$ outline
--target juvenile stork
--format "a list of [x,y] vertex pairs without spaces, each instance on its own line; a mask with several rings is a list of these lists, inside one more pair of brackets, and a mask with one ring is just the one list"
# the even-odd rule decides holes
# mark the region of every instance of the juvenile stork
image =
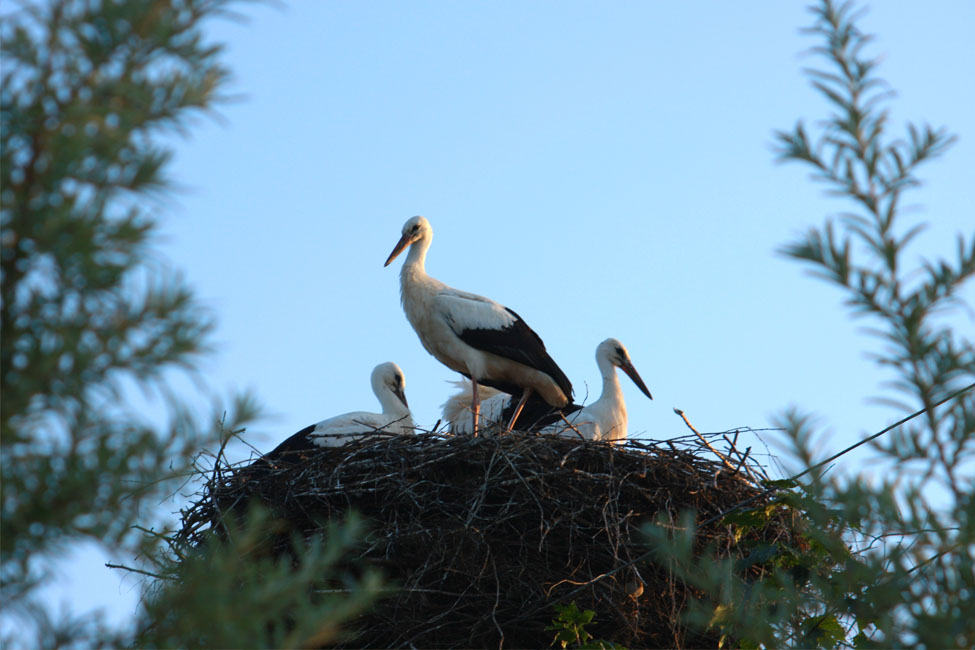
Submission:
[[570,403],[572,390],[569,380],[548,354],[540,337],[512,310],[484,297],[452,288],[427,274],[425,270],[425,258],[433,237],[431,224],[420,215],[406,221],[400,239],[385,262],[386,267],[406,248],[410,249],[401,271],[401,298],[405,313],[425,349],[443,364],[472,380],[472,430],[476,432],[480,405],[477,385],[482,384],[512,395],[521,395],[521,400],[513,413],[509,428],[514,424],[526,400],[534,391],[550,406],[563,407]]
[[[603,386],[599,399],[567,417],[574,430],[587,439],[617,443],[625,443],[627,436],[628,419],[625,402],[617,373],[616,368],[623,370],[643,393],[652,401],[652,395],[635,368],[625,347],[620,341],[614,338],[608,338],[599,344],[596,349],[595,358],[602,378]],[[572,429],[566,431],[564,426],[552,425],[547,430],[557,429],[564,435],[572,435]]]
[[[633,365],[625,346],[616,339],[610,338],[597,345],[595,357],[602,377],[603,387],[599,399],[584,408],[574,404],[557,411],[546,413],[535,409],[527,419],[533,423],[529,429],[571,436],[577,432],[587,439],[621,443],[626,440],[628,419],[622,391],[615,368],[621,368],[648,398],[652,399],[651,394]],[[444,419],[453,433],[459,435],[470,434],[467,418],[460,417],[471,397],[466,386],[462,386],[461,392],[451,397],[444,405]],[[486,418],[501,422],[513,409],[511,396],[498,393],[485,400],[481,406]],[[565,425],[566,420],[572,428]]]
[[[471,435],[472,431],[470,416],[472,399],[472,383],[466,379],[452,383],[460,390],[449,397],[442,407],[442,421],[448,423],[448,430],[455,435]],[[561,408],[554,408],[533,393],[525,402],[518,419],[520,431],[540,431],[547,425],[563,421],[562,417],[581,409],[581,405],[571,403]],[[485,423],[494,424],[509,422],[517,405],[510,395],[482,385],[479,390],[481,401],[479,418],[483,432]]]
[[317,447],[334,447],[379,432],[394,434],[413,434],[415,426],[405,396],[405,379],[402,370],[393,361],[376,365],[371,375],[372,388],[382,407],[382,413],[358,411],[335,416],[304,428],[281,443],[263,458],[287,460]]

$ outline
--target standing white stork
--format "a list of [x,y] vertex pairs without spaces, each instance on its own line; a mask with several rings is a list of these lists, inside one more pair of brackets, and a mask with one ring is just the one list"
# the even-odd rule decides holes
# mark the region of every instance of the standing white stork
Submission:
[[372,388],[382,407],[382,413],[363,412],[352,412],[332,417],[305,428],[288,438],[263,458],[287,460],[289,456],[296,458],[298,453],[308,451],[318,447],[333,447],[380,432],[392,434],[413,434],[415,426],[405,395],[405,377],[398,365],[392,362],[376,365],[371,375]]
[[[622,391],[615,368],[621,368],[648,398],[653,398],[633,364],[625,347],[618,339],[610,338],[597,345],[595,357],[602,377],[603,387],[599,399],[584,408],[574,405],[549,413],[538,413],[538,417],[531,416],[531,430],[573,436],[576,431],[586,439],[607,441],[621,443],[626,441],[628,419]],[[462,391],[448,399],[444,406],[444,417],[453,433],[459,435],[470,434],[467,419],[459,416],[466,411],[465,406],[471,397],[465,386]],[[511,395],[497,394],[483,401],[482,409],[486,416],[496,421],[502,421],[512,409]],[[567,427],[562,419],[563,415],[571,426]]]
[[425,259],[433,234],[431,224],[421,215],[408,220],[403,227],[401,237],[384,264],[388,266],[405,248],[411,247],[401,271],[401,300],[407,317],[426,350],[445,365],[472,380],[472,426],[476,433],[479,410],[478,384],[483,384],[513,395],[521,394],[520,406],[516,408],[509,427],[513,425],[525,401],[534,392],[553,407],[564,407],[571,401],[572,389],[569,380],[548,354],[540,337],[512,310],[484,297],[452,288],[426,274]]

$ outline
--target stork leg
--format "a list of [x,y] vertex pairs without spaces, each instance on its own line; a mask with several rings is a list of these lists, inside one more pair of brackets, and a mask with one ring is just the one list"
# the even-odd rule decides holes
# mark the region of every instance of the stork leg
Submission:
[[472,435],[477,438],[478,432],[478,426],[480,405],[480,401],[478,391],[478,381],[472,377],[472,399],[471,403],[472,419]]
[[522,396],[509,423],[506,431],[509,432],[513,429],[514,425],[522,411],[526,402],[532,391],[531,387],[526,387]]

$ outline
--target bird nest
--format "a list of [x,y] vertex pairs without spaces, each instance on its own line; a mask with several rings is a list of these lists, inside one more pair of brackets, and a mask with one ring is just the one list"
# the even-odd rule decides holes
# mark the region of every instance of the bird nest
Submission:
[[[595,610],[595,620],[586,628],[594,637],[634,647],[717,647],[718,634],[696,632],[683,625],[681,615],[690,601],[701,595],[653,560],[642,526],[660,516],[676,524],[681,511],[694,510],[701,523],[751,498],[759,506],[770,499],[754,476],[761,468],[731,447],[727,453],[718,452],[701,436],[644,445],[635,441],[619,446],[562,437],[515,434],[458,438],[436,434],[379,436],[337,447],[236,466],[216,464],[195,505],[183,512],[182,540],[195,545],[223,529],[225,517],[257,499],[278,519],[307,538],[322,533],[323,521],[338,520],[354,509],[368,521],[371,532],[355,562],[380,565],[392,588],[370,611],[350,624],[354,636],[343,641],[343,647],[383,648],[546,647],[552,642],[551,624],[556,605],[575,602],[579,608]],[[765,527],[738,541],[718,517],[698,531],[699,550],[718,557],[744,557],[746,542],[794,536],[790,515],[784,511]],[[275,552],[288,553],[291,538],[283,536]]]

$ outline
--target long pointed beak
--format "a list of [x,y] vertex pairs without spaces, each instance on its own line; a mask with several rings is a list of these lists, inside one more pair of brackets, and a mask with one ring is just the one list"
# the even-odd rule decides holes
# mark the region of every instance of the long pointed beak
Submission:
[[406,247],[412,243],[411,239],[409,238],[408,234],[403,234],[385,262],[384,267],[388,266]]
[[408,410],[409,407],[405,393],[402,388],[397,387],[392,390],[394,394],[403,404]]
[[621,368],[631,379],[646,396],[652,400],[652,396],[642,379],[633,365],[628,360],[623,363]]

